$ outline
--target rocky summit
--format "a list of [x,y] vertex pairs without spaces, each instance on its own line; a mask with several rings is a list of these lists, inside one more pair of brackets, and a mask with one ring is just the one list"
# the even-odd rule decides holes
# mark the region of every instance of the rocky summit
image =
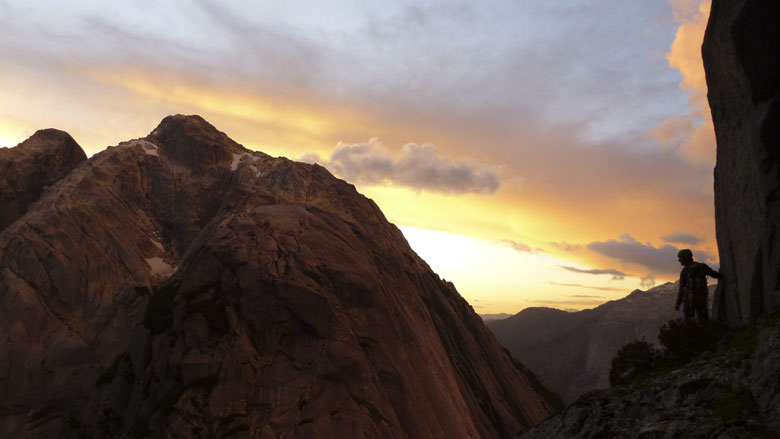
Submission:
[[307,165],[245,149],[198,116],[170,116],[148,136],[110,147],[72,170],[0,234],[0,437],[91,437],[349,438],[353,437],[468,438],[508,437],[546,418],[561,406],[560,400],[540,379],[506,353],[453,285],[442,280],[413,252],[398,229],[386,220],[377,205],[318,165]]
[[715,206],[717,238],[723,279],[714,304],[717,316],[736,326],[749,324],[762,314],[776,310],[780,305],[780,60],[778,52],[780,45],[780,2],[761,0],[713,0],[711,12],[702,49],[709,99],[717,142],[717,161],[715,169]]
[[0,231],[24,214],[32,203],[38,200],[46,189],[64,177],[79,164],[87,159],[83,150],[69,134],[55,129],[38,130],[30,138],[13,148],[0,148]]

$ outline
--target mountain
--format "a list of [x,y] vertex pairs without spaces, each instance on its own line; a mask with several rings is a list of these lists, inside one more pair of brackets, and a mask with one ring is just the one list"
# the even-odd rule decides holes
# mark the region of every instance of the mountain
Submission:
[[561,400],[534,374],[510,357],[451,283],[443,282],[411,249],[399,230],[385,219],[379,208],[351,185],[330,175],[325,169],[247,150],[198,116],[170,116],[145,138],[128,141],[98,153],[48,189],[27,212],[0,233],[0,436],[7,437],[362,437],[507,437],[541,421],[561,407]]
[[780,3],[773,1],[749,0],[733,1],[713,0],[702,51],[710,105],[717,143],[717,160],[714,173],[715,215],[718,246],[724,279],[716,295],[714,308],[717,316],[735,326],[749,324],[761,315],[776,310],[780,305],[780,200],[780,98],[780,59],[777,48],[780,44]]
[[72,137],[65,132],[54,129],[38,130],[30,138],[13,148],[0,148],[0,231],[9,225],[26,212],[29,206],[38,199],[47,188],[61,179],[79,164],[87,159],[85,153]]
[[488,322],[507,318],[511,316],[511,314],[503,313],[499,313],[495,314],[479,314],[481,318],[482,318],[484,322]]
[[571,312],[548,308],[528,308],[507,319],[488,323],[489,327],[501,343],[521,362],[540,374],[545,381],[568,402],[575,400],[578,396],[588,391],[609,386],[608,375],[612,358],[623,345],[642,338],[656,345],[659,328],[668,321],[681,316],[681,312],[673,310],[677,295],[677,283],[667,283],[645,291],[636,290],[624,298],[608,302],[593,309]]

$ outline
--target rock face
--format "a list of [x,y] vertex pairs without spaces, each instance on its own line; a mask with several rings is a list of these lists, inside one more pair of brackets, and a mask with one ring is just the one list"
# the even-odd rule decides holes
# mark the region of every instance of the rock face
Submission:
[[677,283],[668,283],[645,291],[636,290],[624,298],[606,303],[596,308],[571,313],[551,308],[528,308],[508,319],[487,323],[489,327],[500,341],[515,357],[532,370],[537,371],[547,383],[569,403],[585,392],[610,386],[608,377],[611,361],[619,349],[626,344],[642,338],[657,345],[658,329],[669,320],[681,317],[681,312],[674,309],[678,288]]
[[528,369],[511,359],[452,285],[441,280],[409,247],[399,230],[385,220],[377,205],[322,168],[246,150],[197,116],[173,116],[167,118],[146,138],[126,142],[98,154],[51,188],[25,216],[0,234],[0,436],[7,437],[344,437],[507,437],[541,421],[562,405],[558,397]]
[[717,238],[724,281],[716,295],[715,309],[718,316],[733,325],[748,324],[761,314],[777,309],[780,304],[780,183],[780,57],[777,50],[780,45],[780,3],[775,1],[747,0],[731,1],[713,0],[710,18],[704,40],[703,54],[709,98],[717,141],[717,163],[715,169],[715,199]]
[[776,316],[736,335],[730,346],[713,353],[705,353],[687,365],[635,385],[595,391],[585,394],[560,414],[516,437],[516,439],[641,438],[708,438],[721,439],[744,438],[777,438],[780,430],[780,382],[777,378],[777,365],[780,361],[780,320]]
[[0,148],[0,232],[27,211],[28,207],[40,197],[44,190],[64,177],[79,164],[87,159],[85,153],[72,137],[63,131],[48,129],[38,131],[25,141],[13,148]]

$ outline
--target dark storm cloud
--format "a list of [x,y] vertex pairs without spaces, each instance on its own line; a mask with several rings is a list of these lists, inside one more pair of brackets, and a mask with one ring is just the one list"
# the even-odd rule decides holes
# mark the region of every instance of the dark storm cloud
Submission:
[[613,269],[580,269],[575,267],[560,265],[558,266],[562,268],[576,273],[596,275],[601,275],[605,274],[612,275],[614,280],[620,280],[625,278],[626,274],[620,271]]
[[674,243],[695,245],[702,242],[701,238],[695,235],[689,233],[683,232],[675,232],[673,233],[662,237],[661,240],[665,242]]
[[497,170],[472,162],[457,162],[441,156],[435,147],[430,144],[417,145],[412,143],[404,145],[397,156],[392,155],[376,138],[364,144],[339,145],[328,159],[321,159],[315,155],[304,155],[302,161],[319,163],[346,180],[355,183],[391,185],[449,194],[470,193],[493,194],[499,187],[501,182]]

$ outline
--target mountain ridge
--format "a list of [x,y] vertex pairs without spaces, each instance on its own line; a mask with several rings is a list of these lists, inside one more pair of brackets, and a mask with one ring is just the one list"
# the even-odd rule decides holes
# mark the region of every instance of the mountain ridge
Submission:
[[0,345],[0,431],[7,435],[126,437],[148,434],[198,436],[227,434],[316,437],[339,437],[367,434],[378,437],[508,436],[535,424],[562,406],[559,399],[539,378],[509,356],[451,284],[442,281],[410,248],[398,228],[388,223],[376,204],[319,166],[298,163],[245,149],[198,116],[167,116],[149,136],[122,143],[97,154],[49,189],[38,204],[0,234],[0,334],[8,341]]

